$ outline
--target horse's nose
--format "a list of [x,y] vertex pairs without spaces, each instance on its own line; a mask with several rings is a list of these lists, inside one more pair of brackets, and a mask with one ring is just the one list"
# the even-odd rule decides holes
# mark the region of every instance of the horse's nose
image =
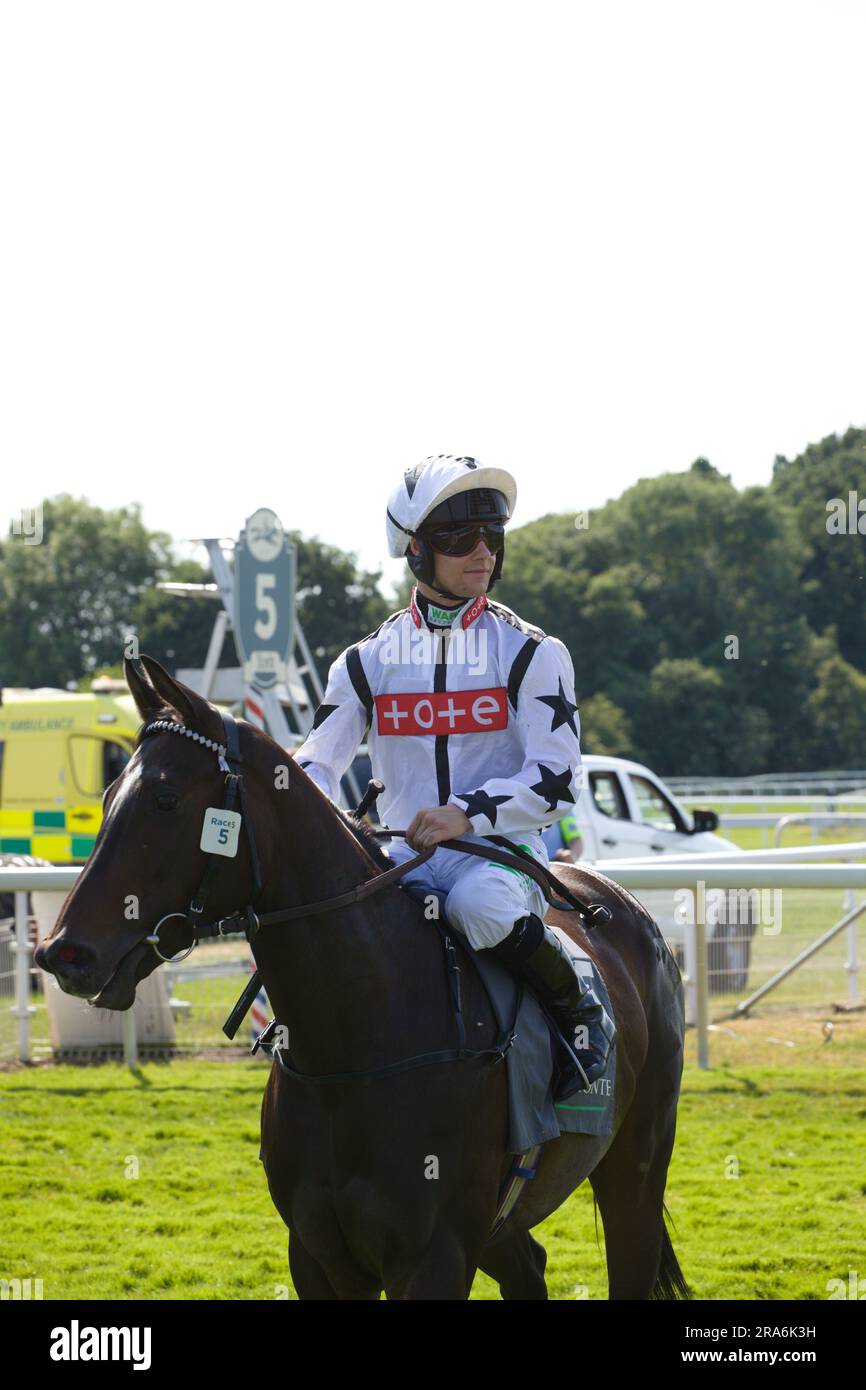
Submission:
[[90,986],[95,975],[97,960],[96,954],[91,948],[58,938],[50,943],[41,945],[35,953],[34,960],[37,965],[44,970],[55,975],[62,987],[70,992],[87,994],[91,992]]

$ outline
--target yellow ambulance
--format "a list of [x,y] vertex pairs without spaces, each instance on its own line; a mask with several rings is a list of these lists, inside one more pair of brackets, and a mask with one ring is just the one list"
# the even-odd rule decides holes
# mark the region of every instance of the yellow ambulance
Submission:
[[102,818],[101,803],[104,788],[116,778],[132,754],[141,718],[122,681],[96,680],[91,693],[72,693],[56,689],[0,688],[0,854],[25,853],[59,864],[81,863],[90,855]]

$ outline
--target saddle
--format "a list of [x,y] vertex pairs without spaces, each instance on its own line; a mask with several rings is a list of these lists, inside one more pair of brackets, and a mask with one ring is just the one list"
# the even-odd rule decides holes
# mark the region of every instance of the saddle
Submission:
[[[416,883],[412,884],[402,881],[401,886],[408,896],[427,908],[431,896],[437,900],[438,908],[435,920],[443,932],[451,934],[468,959],[475,967],[485,989],[500,1027],[506,1026],[509,999],[511,1006],[510,1016],[515,1024],[521,1010],[523,988],[503,965],[487,953],[478,951],[471,946],[463,930],[446,916],[447,891]],[[550,1068],[554,1090],[561,1057],[563,1064],[569,1047],[550,1013],[538,1007],[546,1026],[547,1041],[546,1056],[538,1059],[537,1065],[542,1069]],[[536,1048],[542,1044],[541,1031],[536,1031]],[[573,956],[579,949],[566,937]],[[591,968],[590,958],[581,952]]]

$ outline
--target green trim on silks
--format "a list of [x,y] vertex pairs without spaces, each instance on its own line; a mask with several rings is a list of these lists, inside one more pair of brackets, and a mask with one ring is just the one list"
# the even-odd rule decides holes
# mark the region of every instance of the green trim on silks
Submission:
[[451,626],[455,615],[455,610],[449,610],[441,608],[429,603],[427,613],[428,621],[434,624],[444,626]]
[[[526,887],[531,887],[534,881],[530,877],[513,866],[501,864],[489,861],[492,868],[502,870],[517,875],[523,882]],[[519,847],[535,857],[530,846],[518,842]]]

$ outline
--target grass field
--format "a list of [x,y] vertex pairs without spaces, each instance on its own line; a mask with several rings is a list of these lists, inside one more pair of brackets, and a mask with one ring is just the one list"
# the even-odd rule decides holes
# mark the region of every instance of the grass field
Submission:
[[[270,1299],[292,1292],[288,1274],[285,1229],[271,1203],[258,1155],[260,1099],[267,1067],[251,1060],[215,1060],[188,1059],[145,1064],[135,1076],[117,1063],[81,1067],[46,1063],[0,1070],[0,1279],[41,1278],[45,1298]],[[839,1012],[847,991],[845,934],[745,1018],[730,1018],[736,998],[712,997],[711,1072],[697,1070],[694,1032],[689,1032],[677,1140],[667,1191],[674,1247],[698,1299],[827,1299],[829,1280],[866,1276],[866,1012]],[[591,1187],[587,1183],[535,1233],[548,1250],[548,1286],[552,1298],[606,1297],[603,1233],[596,1244]],[[754,934],[749,989],[759,984],[842,915],[841,894],[785,891],[781,932]],[[178,1042],[201,1046],[202,1032],[226,1053],[219,1027],[246,977],[240,967],[236,977],[181,981],[174,991],[191,1005],[177,1017]],[[43,996],[33,995],[35,1057],[50,1053]],[[15,1056],[15,1019],[0,1009],[0,1051]],[[768,839],[762,830],[721,831],[746,849]],[[866,839],[866,826],[822,834],[820,839]],[[787,830],[785,845],[812,843],[811,828]],[[478,1276],[473,1298],[499,1297],[491,1280]]]
[[[783,828],[780,847],[786,848],[817,843],[829,843],[866,840],[866,824],[813,827],[801,824],[790,825]],[[700,802],[700,806],[716,810],[720,816],[740,814],[769,814],[778,817],[825,810],[824,804],[817,803],[813,806],[794,802],[777,805],[765,805],[756,801],[722,805],[709,798]],[[721,825],[716,833],[736,844],[741,849],[771,848],[775,842],[775,827],[732,827]],[[866,815],[866,801],[848,806],[836,805],[836,813],[847,812],[857,815]],[[699,803],[689,803],[690,808]]]
[[[0,1278],[42,1278],[45,1299],[106,1298],[185,1299],[272,1299],[289,1285],[285,1230],[270,1200],[258,1155],[259,1103],[267,1068],[262,1062],[185,1061],[145,1065],[136,1077],[117,1064],[88,1067],[44,1065],[0,1072]],[[683,1268],[699,1299],[826,1299],[828,1280],[866,1272],[866,1015],[838,1015],[832,1042],[824,1042],[822,1014],[802,1012],[783,1019],[739,1021],[713,1036],[715,1069],[705,1073],[695,1068],[691,1035],[667,1200],[676,1227],[672,1237]],[[536,1232],[549,1251],[548,1282],[552,1298],[607,1297],[603,1250],[596,1246],[591,1188],[586,1184]],[[494,1284],[479,1275],[472,1297],[499,1297]],[[767,1064],[778,1053],[784,1065]]]

